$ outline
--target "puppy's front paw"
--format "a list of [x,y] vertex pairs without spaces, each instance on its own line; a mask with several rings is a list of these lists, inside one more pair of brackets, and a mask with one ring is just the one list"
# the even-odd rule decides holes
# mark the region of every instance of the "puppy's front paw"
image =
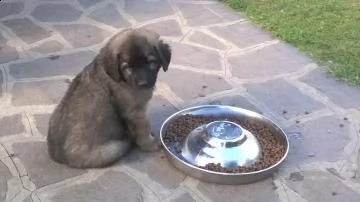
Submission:
[[138,145],[142,151],[149,152],[155,152],[160,150],[161,146],[160,141],[159,141],[155,138],[150,135],[147,138],[142,140],[138,142]]

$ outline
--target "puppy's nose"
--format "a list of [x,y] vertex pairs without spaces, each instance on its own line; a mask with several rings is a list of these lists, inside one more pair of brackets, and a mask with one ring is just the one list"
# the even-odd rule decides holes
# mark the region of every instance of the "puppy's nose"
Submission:
[[138,86],[143,87],[148,87],[151,85],[146,81],[139,81],[137,84]]

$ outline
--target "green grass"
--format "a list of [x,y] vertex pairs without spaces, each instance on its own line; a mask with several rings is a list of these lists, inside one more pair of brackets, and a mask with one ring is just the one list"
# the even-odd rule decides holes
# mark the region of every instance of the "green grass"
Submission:
[[351,83],[360,85],[360,0],[225,0],[231,7],[244,13],[251,21],[274,34],[277,37],[295,46],[312,57],[321,65],[326,67],[332,75],[341,80]]

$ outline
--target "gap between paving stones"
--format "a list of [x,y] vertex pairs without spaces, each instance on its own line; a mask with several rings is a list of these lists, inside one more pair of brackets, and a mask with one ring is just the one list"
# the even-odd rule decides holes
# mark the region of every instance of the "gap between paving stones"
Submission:
[[[26,190],[28,192],[35,190],[35,188],[31,182],[27,177],[28,176],[23,176],[21,175],[16,163],[11,155],[7,152],[5,146],[4,148],[7,153],[8,153],[8,157],[1,159],[0,158],[0,162],[3,162],[4,164],[8,169],[12,175],[14,180],[15,178],[18,182],[15,185],[10,183],[10,185],[8,182],[8,189],[7,198],[10,191],[11,194],[12,193],[15,191],[12,189],[17,189],[15,196],[14,193],[12,197],[12,198],[16,198],[19,194],[21,194],[23,190]],[[2,146],[1,142],[0,145],[1,146]],[[25,195],[24,199],[26,197]]]
[[[303,66],[303,67],[296,71],[291,73],[286,73],[278,75],[267,77],[260,78],[244,79],[240,79],[234,76],[233,76],[230,78],[228,78],[230,82],[233,82],[235,86],[236,85],[239,85],[257,83],[264,83],[269,81],[278,79],[282,78],[290,80],[293,82],[297,81],[297,78],[302,76],[312,71],[317,68],[319,68],[316,64],[312,63],[310,63],[308,64]],[[229,64],[226,65],[228,69],[227,71],[231,71],[231,68]]]
[[118,169],[126,173],[138,182],[143,187],[145,187],[150,190],[159,201],[163,200],[171,195],[171,191],[160,184],[156,182],[149,178],[146,173],[144,174],[140,172],[125,165],[122,166],[117,168]]
[[184,180],[181,184],[187,191],[188,189],[188,193],[190,193],[197,198],[204,201],[211,201],[211,199],[206,196],[201,192],[199,191],[197,187],[199,183],[200,182],[196,179],[188,176],[186,176]]

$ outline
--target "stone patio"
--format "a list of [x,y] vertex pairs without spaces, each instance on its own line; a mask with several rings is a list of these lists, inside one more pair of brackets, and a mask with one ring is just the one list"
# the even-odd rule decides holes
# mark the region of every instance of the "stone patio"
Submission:
[[[1,0],[0,5],[0,202],[5,201],[62,201],[86,202],[97,201],[163,201],[186,202],[196,201],[287,202],[327,202],[331,201],[348,202],[360,202],[360,89],[340,83],[329,77],[310,59],[296,49],[274,38],[249,22],[242,14],[236,13],[218,1],[212,0],[70,0]],[[290,154],[284,166],[273,177],[257,183],[238,186],[225,186],[205,183],[184,175],[169,164],[163,153],[143,153],[136,151],[114,166],[105,169],[75,170],[59,165],[50,160],[47,154],[45,139],[49,116],[65,91],[69,82],[96,54],[99,49],[113,34],[127,27],[144,27],[159,32],[172,46],[174,55],[168,73],[161,73],[154,98],[151,103],[149,112],[154,130],[158,132],[161,124],[167,116],[184,107],[203,103],[233,105],[260,112],[273,119],[285,129],[291,142]]]

